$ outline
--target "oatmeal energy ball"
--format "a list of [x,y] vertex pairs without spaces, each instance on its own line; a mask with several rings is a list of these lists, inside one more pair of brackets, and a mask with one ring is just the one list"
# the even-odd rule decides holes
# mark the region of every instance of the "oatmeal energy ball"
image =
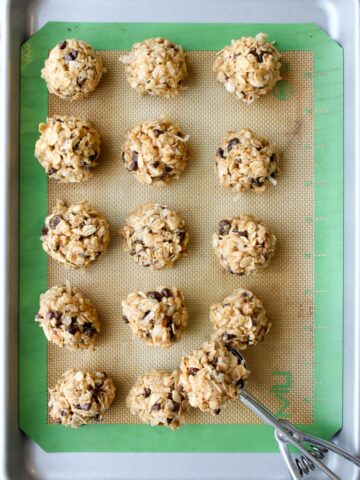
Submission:
[[264,338],[271,328],[271,323],[268,321],[264,307],[261,301],[249,290],[239,289],[225,298],[221,303],[211,305],[210,310],[210,318],[215,330],[215,336],[221,341],[237,350],[246,349],[248,345],[255,345]]
[[165,206],[158,204],[148,203],[137,208],[127,219],[121,231],[122,236],[125,240],[125,249],[139,265],[157,270],[166,267],[172,266],[182,255],[186,254],[189,237],[185,223],[181,215]]
[[243,387],[250,372],[246,368],[243,362],[236,356],[229,352],[224,344],[215,339],[204,343],[203,348],[193,351],[190,355],[182,357],[181,366],[180,383],[188,397],[190,405],[203,411],[218,415],[225,403],[236,398]]
[[276,237],[270,231],[265,224],[248,215],[240,215],[235,217],[221,220],[218,227],[218,232],[213,235],[212,243],[215,253],[219,259],[221,266],[231,273],[239,275],[249,274],[257,271],[267,266],[275,250]]
[[50,52],[49,56],[41,72],[41,77],[46,81],[49,92],[56,95],[64,100],[77,100],[86,96],[96,88],[102,76],[103,70],[102,59],[88,44],[80,40],[72,39],[68,39],[59,42]]
[[251,37],[244,37],[236,40],[232,40],[231,45],[226,47],[217,54],[213,69],[217,76],[218,81],[223,84],[226,90],[247,104],[251,104],[256,98],[266,94],[272,90],[276,83],[280,78],[281,56],[273,44],[266,41],[267,35],[263,33],[259,33],[255,38]]
[[39,131],[41,135],[35,146],[35,155],[49,177],[64,183],[82,182],[90,177],[96,165],[100,152],[100,137],[98,133],[92,126],[90,122],[73,117],[61,116],[47,117],[47,122],[39,124]]
[[136,125],[128,134],[126,141],[122,148],[121,157],[126,169],[132,172],[140,183],[158,186],[166,185],[179,178],[186,166],[189,158],[188,142],[189,136],[183,134],[180,128],[167,119],[162,119]]
[[187,72],[186,59],[184,51],[182,47],[162,38],[151,38],[134,44],[130,52],[119,59],[125,65],[125,71],[129,85],[142,95],[150,95],[170,97],[178,94],[183,80],[186,76]]
[[56,205],[50,215],[46,217],[41,237],[42,244],[44,251],[54,259],[68,267],[75,268],[88,266],[106,251],[110,239],[109,228],[109,224],[99,211],[92,207],[86,202],[68,207],[63,201],[58,200]]
[[147,344],[151,346],[169,347],[179,340],[185,327],[186,329],[188,318],[188,312],[184,302],[184,294],[180,289],[173,287],[160,287],[155,290],[147,292],[140,291],[129,294],[125,301],[122,302],[123,320],[129,324],[134,334],[141,339]]
[[216,152],[216,165],[221,185],[226,189],[241,192],[252,190],[259,192],[266,190],[269,183],[276,185],[278,172],[278,154],[276,148],[265,138],[255,133],[248,129],[243,129],[237,132],[229,131],[226,135]]
[[71,287],[70,284],[52,287],[40,296],[40,308],[35,318],[43,329],[47,340],[54,343],[60,347],[65,347],[69,349],[93,349],[97,335],[100,330],[100,324],[96,310],[91,300],[75,287]]
[[51,418],[57,423],[75,428],[93,421],[101,421],[103,413],[109,409],[115,397],[115,387],[112,379],[107,377],[106,373],[97,371],[79,370],[72,369],[65,372],[55,386],[49,389],[49,413]]
[[142,422],[153,426],[164,425],[170,427],[173,431],[184,423],[187,409],[187,399],[178,383],[179,381],[179,372],[175,370],[172,372],[153,369],[138,379],[135,384],[131,389],[126,401],[131,413],[138,416]]

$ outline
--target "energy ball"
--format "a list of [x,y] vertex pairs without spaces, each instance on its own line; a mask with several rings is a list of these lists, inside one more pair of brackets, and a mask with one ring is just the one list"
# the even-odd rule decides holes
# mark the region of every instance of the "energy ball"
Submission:
[[95,307],[89,298],[76,288],[66,284],[52,287],[40,296],[40,308],[35,318],[42,328],[48,341],[52,342],[61,347],[65,347],[69,349],[93,349],[98,332],[100,332],[100,324]]
[[93,421],[101,421],[105,412],[109,409],[115,397],[115,387],[112,379],[107,377],[107,374],[103,372],[71,369],[65,372],[55,386],[49,389],[49,413],[51,418],[57,423],[75,428]]
[[276,238],[271,232],[266,225],[249,215],[240,215],[235,217],[221,220],[218,227],[218,232],[213,235],[212,243],[215,253],[219,259],[221,266],[231,273],[239,275],[247,275],[266,267],[273,255],[275,250]]
[[228,190],[232,190],[236,192],[243,192],[251,190],[258,192],[265,191],[270,183],[276,186],[277,182],[276,178],[279,172],[278,165],[278,154],[276,148],[265,138],[255,133],[248,129],[243,129],[237,132],[229,131],[226,135],[216,152],[216,166],[221,186]]
[[255,345],[260,341],[262,341],[271,328],[271,323],[268,321],[264,307],[261,301],[249,290],[239,289],[225,298],[221,303],[211,305],[210,310],[210,318],[215,330],[215,335],[218,339],[236,350],[246,349],[248,345]]
[[49,92],[64,100],[76,100],[85,97],[95,89],[100,81],[103,71],[103,66],[101,57],[93,50],[91,46],[82,41],[74,39],[68,39],[60,42],[51,50],[48,58],[41,72],[41,77],[46,81]]
[[154,346],[169,347],[179,340],[185,327],[186,329],[188,318],[188,312],[184,302],[184,294],[180,289],[173,287],[160,287],[155,290],[147,292],[140,291],[129,294],[125,301],[122,302],[123,320],[129,324],[134,334],[143,340],[147,345]]
[[273,44],[266,41],[267,35],[263,33],[259,33],[255,38],[251,37],[244,37],[236,40],[232,40],[231,45],[226,47],[217,54],[213,69],[217,76],[218,81],[223,84],[226,90],[247,104],[251,104],[255,99],[268,93],[274,88],[276,82],[280,80],[281,56]]
[[174,430],[183,424],[186,417],[187,407],[188,403],[182,389],[179,385],[179,373],[176,369],[174,372],[153,369],[138,379],[135,384],[131,389],[126,401],[131,413],[138,416],[142,422],[152,426],[163,425],[167,426]]
[[40,123],[39,128],[41,135],[36,143],[35,150],[35,155],[41,165],[45,170],[49,178],[65,183],[70,183],[81,182],[88,179],[96,165],[100,152],[100,136],[90,122],[73,117],[61,116],[48,117],[46,123]]
[[184,135],[178,126],[166,119],[161,119],[136,125],[128,134],[127,139],[122,148],[121,157],[126,169],[132,172],[137,180],[143,184],[159,186],[170,184],[173,180],[177,180],[186,167],[189,157],[189,152],[187,143],[189,139],[189,135]]
[[100,255],[106,251],[110,239],[109,226],[108,222],[98,210],[92,207],[86,202],[82,202],[77,205],[72,205],[68,207],[63,201],[58,200],[56,205],[53,209],[51,214],[46,217],[41,237],[42,245],[46,253],[55,260],[63,264],[67,267],[73,268],[86,267],[96,260]]
[[163,38],[151,38],[138,43],[135,43],[129,53],[120,58],[125,67],[125,71],[129,85],[142,95],[151,95],[168,97],[178,95],[180,89],[183,81],[187,74],[186,58],[183,48]]
[[137,208],[127,219],[121,231],[122,236],[125,240],[124,249],[131,255],[135,262],[144,267],[150,267],[155,270],[173,266],[176,261],[183,255],[187,253],[187,248],[189,237],[185,223],[181,215],[165,206],[158,204],[148,203]]
[[244,362],[240,360],[237,356],[229,352],[224,344],[215,339],[209,341],[204,343],[203,347],[182,358],[181,365],[180,383],[188,397],[189,403],[192,407],[198,408],[204,412],[210,412],[215,415],[219,414],[222,408],[227,402],[235,399],[243,387],[250,372],[246,368]]

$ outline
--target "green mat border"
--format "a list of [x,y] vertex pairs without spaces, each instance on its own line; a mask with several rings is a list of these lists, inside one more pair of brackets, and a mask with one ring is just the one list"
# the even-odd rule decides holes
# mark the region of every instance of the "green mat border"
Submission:
[[278,450],[271,428],[264,425],[188,425],[175,432],[143,425],[91,425],[75,430],[47,424],[46,387],[46,341],[33,319],[38,306],[38,297],[46,288],[46,257],[41,248],[39,236],[47,210],[47,181],[42,169],[35,160],[33,154],[35,142],[38,136],[38,125],[47,116],[47,92],[45,84],[39,77],[48,49],[64,38],[75,37],[90,42],[96,50],[129,49],[135,41],[154,36],[164,36],[182,44],[186,50],[219,50],[232,39],[265,31],[276,41],[280,50],[313,50],[314,54],[314,146],[315,161],[314,174],[315,209],[309,221],[313,222],[315,231],[315,287],[313,292],[308,292],[315,300],[314,339],[316,346],[314,364],[314,424],[303,426],[308,431],[329,438],[342,427],[342,369],[343,265],[343,50],[315,24],[130,24],[68,23],[50,22],[23,44],[21,55],[20,190],[20,348],[19,412],[20,428],[47,451],[54,451],[191,452],[272,452]]

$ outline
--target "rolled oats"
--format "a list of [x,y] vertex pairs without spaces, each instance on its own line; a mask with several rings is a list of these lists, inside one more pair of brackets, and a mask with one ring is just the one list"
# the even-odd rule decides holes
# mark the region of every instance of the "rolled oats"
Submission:
[[106,373],[97,371],[79,370],[72,369],[65,372],[55,386],[49,389],[49,413],[51,418],[57,423],[75,428],[94,421],[101,421],[103,415],[110,407],[115,397],[115,387],[112,379],[107,377]]
[[51,214],[46,217],[41,237],[43,249],[54,259],[68,267],[75,268],[88,266],[106,251],[110,239],[109,226],[107,221],[98,210],[92,207],[86,202],[82,202],[77,205],[72,205],[68,207],[63,201],[58,200],[56,205],[53,209]]
[[187,399],[178,383],[179,381],[179,373],[176,369],[174,372],[153,369],[138,379],[135,384],[131,389],[126,401],[131,413],[138,416],[142,422],[152,426],[163,425],[167,426],[174,430],[183,424],[186,418],[187,406]]
[[123,318],[125,322],[129,324],[134,334],[141,339],[147,344],[151,346],[169,347],[179,340],[185,327],[186,329],[188,318],[188,312],[184,302],[184,294],[180,289],[173,287],[164,287],[162,286],[152,291],[146,292],[139,291],[134,293],[130,293],[124,302],[122,302]]
[[96,88],[103,74],[103,66],[101,57],[87,43],[80,40],[72,39],[68,39],[60,42],[51,50],[48,58],[41,72],[41,77],[46,81],[49,92],[65,100],[77,100],[88,95]]
[[125,240],[124,249],[131,255],[135,262],[142,266],[154,269],[159,269],[172,266],[182,255],[186,254],[189,237],[185,223],[181,215],[165,206],[158,204],[149,203],[138,207],[129,217],[121,230],[121,234]]
[[135,43],[129,53],[119,59],[124,65],[127,78],[129,85],[142,95],[171,96],[178,95],[180,89],[183,81],[187,73],[186,58],[183,48],[163,38],[151,38],[138,43]]
[[49,177],[64,183],[82,182],[87,179],[92,175],[92,171],[95,167],[100,153],[100,137],[98,133],[92,126],[90,122],[73,117],[61,116],[47,117],[47,124],[41,123],[39,126],[40,137],[36,143],[35,148],[35,155]]
[[35,319],[40,324],[48,341],[52,342],[61,347],[65,347],[69,349],[93,349],[97,335],[100,331],[100,324],[96,310],[91,300],[76,288],[66,284],[52,287],[40,296],[40,307]]
[[239,363],[240,359],[228,351],[224,344],[216,339],[212,339],[204,343],[203,347],[182,358],[180,368],[181,372],[180,377],[180,383],[188,397],[189,403],[192,407],[198,408],[203,411],[218,415],[225,404],[229,401],[233,400],[238,396],[240,391],[244,386],[250,372],[245,367],[244,363]]
[[220,303],[211,305],[210,310],[210,318],[215,330],[215,336],[221,341],[237,350],[246,349],[248,345],[255,345],[260,341],[262,341],[271,328],[271,323],[268,321],[264,307],[262,303],[251,291],[245,290],[240,288],[227,297]]
[[230,93],[234,95],[245,103],[250,104],[257,98],[270,92],[278,81],[280,80],[281,56],[277,49],[270,43],[266,41],[267,35],[263,33],[259,33],[255,38],[251,37],[244,37],[236,40],[232,40],[231,45],[226,47],[217,54],[213,69],[217,76],[217,80],[224,85],[225,89]]
[[187,143],[189,136],[185,136],[177,125],[166,119],[161,119],[136,125],[128,134],[127,139],[122,148],[121,156],[125,167],[134,174],[136,179],[141,183],[145,184],[158,186],[170,184],[173,180],[177,180],[186,167],[189,157],[189,152]]
[[221,185],[226,189],[241,192],[252,190],[258,192],[266,190],[269,183],[276,185],[279,171],[278,166],[278,154],[276,148],[265,138],[255,133],[248,129],[243,129],[237,132],[229,131],[216,151],[216,166]]
[[212,244],[216,255],[219,259],[221,266],[231,273],[239,275],[249,274],[257,271],[267,266],[275,251],[276,238],[270,231],[266,225],[249,215],[240,215],[235,217],[221,220],[218,227],[218,233],[213,234]]

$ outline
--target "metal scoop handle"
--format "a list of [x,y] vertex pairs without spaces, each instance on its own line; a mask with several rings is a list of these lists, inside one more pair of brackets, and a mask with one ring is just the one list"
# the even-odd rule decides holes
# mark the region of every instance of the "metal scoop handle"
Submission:
[[[292,480],[301,480],[303,476],[308,474],[317,467],[322,471],[332,480],[342,480],[322,462],[320,461],[326,452],[330,451],[341,456],[356,465],[360,469],[360,459],[343,449],[330,442],[321,439],[317,437],[305,433],[299,430],[289,422],[284,420],[278,420],[269,410],[250,394],[242,390],[239,396],[240,401],[256,414],[263,421],[275,428],[275,437],[279,445],[280,451],[288,467]],[[300,458],[294,459],[289,450],[289,443],[297,448],[302,454]]]

